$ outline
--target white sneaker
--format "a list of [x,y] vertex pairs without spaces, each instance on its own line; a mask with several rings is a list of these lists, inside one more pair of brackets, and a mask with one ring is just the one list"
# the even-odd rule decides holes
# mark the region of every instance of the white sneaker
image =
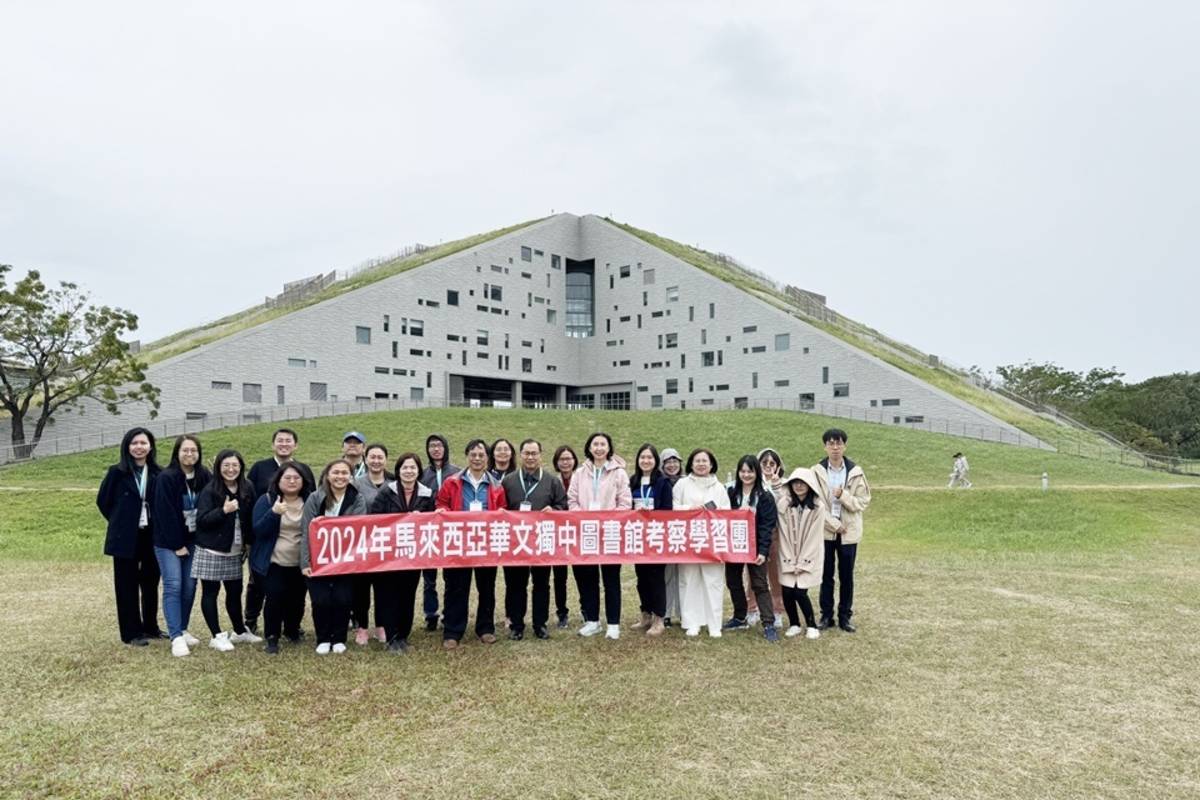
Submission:
[[759,623],[761,618],[760,612],[756,611],[749,613],[746,618],[746,625],[753,626]]
[[234,634],[230,637],[232,641],[242,643],[258,643],[264,640],[258,636],[246,628],[241,634]]
[[200,644],[200,641],[186,630],[182,633],[182,637],[189,648],[194,647]]
[[699,627],[688,628],[685,632],[686,636],[691,637],[698,637],[700,633]]
[[344,654],[347,649],[346,645],[343,643],[336,643],[332,645],[332,652],[335,654]]
[[230,636],[229,632],[221,632],[211,639],[209,645],[214,649],[224,652],[232,651],[235,649],[233,644],[230,640]]
[[722,638],[722,633],[720,627],[714,627],[710,625],[708,630],[710,638]]
[[586,621],[584,625],[579,630],[577,635],[588,637],[596,635],[601,632],[601,627],[598,621]]
[[815,627],[809,627],[806,631],[806,638],[812,640],[819,639],[821,634],[819,629]]
[[774,620],[774,627],[778,629],[783,627],[783,622],[782,617],[776,616]]
[[331,649],[331,644],[327,642],[323,642],[318,644],[315,650],[317,655],[326,655],[330,653]]
[[794,625],[789,627],[786,631],[784,635],[789,638],[797,636],[803,633],[805,629],[799,626]]
[[620,630],[619,625],[615,624],[608,624],[605,635],[607,639],[614,640],[619,640]]
[[183,634],[174,638],[171,642],[171,651],[173,656],[178,657],[182,657],[190,655],[190,650]]

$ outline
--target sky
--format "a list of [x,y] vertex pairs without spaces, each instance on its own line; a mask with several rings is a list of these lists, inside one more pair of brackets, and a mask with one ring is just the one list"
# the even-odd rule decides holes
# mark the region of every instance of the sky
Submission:
[[869,2],[452,3],[0,2],[0,263],[81,284],[100,302],[136,311],[143,342],[252,306],[290,281],[389,253],[415,242],[434,244],[561,211],[601,214],[734,258],[776,279],[827,295],[831,308],[963,367],[1051,361],[1074,370],[1116,365],[1131,380],[1199,368],[1193,310],[1200,291],[1200,4],[1184,2]]

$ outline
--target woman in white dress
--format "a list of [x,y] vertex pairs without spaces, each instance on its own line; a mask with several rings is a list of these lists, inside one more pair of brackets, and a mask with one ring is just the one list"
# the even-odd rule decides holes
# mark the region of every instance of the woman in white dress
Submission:
[[[701,626],[707,626],[710,637],[720,637],[721,633],[725,584],[725,568],[721,562],[682,564],[678,565],[678,575],[682,624],[688,637],[699,636]],[[673,490],[673,509],[680,510],[703,508],[718,509],[730,509],[730,503],[727,491],[715,474],[718,468],[715,456],[708,449],[698,448],[691,453],[686,464],[687,475],[676,483]]]

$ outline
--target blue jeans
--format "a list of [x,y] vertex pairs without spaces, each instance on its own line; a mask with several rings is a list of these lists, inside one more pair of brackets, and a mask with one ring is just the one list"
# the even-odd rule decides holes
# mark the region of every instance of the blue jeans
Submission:
[[163,611],[167,624],[169,636],[172,640],[180,635],[187,629],[196,591],[196,580],[191,577],[191,571],[194,547],[189,547],[187,556],[179,556],[172,550],[155,546],[154,550],[162,577]]

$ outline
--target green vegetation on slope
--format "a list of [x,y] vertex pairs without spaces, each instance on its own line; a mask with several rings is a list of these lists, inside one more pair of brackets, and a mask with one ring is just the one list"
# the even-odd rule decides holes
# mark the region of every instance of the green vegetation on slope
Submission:
[[788,297],[762,282],[757,278],[730,265],[709,252],[674,241],[648,231],[609,219],[610,223],[630,234],[765,301],[919,379],[934,386],[1031,435],[1065,451],[1110,460],[1119,460],[1120,450],[1107,441],[1087,431],[1062,426],[964,380],[955,373],[928,365],[928,355],[908,345],[892,340],[869,327],[839,315],[839,324],[805,315]]
[[184,330],[147,344],[140,355],[149,363],[155,363],[191,350],[291,313],[299,309],[325,301],[345,293],[482,244],[541,221],[536,219],[485,233],[437,245],[414,255],[393,260],[335,283],[293,305],[278,307],[257,306],[228,316],[202,326]]

